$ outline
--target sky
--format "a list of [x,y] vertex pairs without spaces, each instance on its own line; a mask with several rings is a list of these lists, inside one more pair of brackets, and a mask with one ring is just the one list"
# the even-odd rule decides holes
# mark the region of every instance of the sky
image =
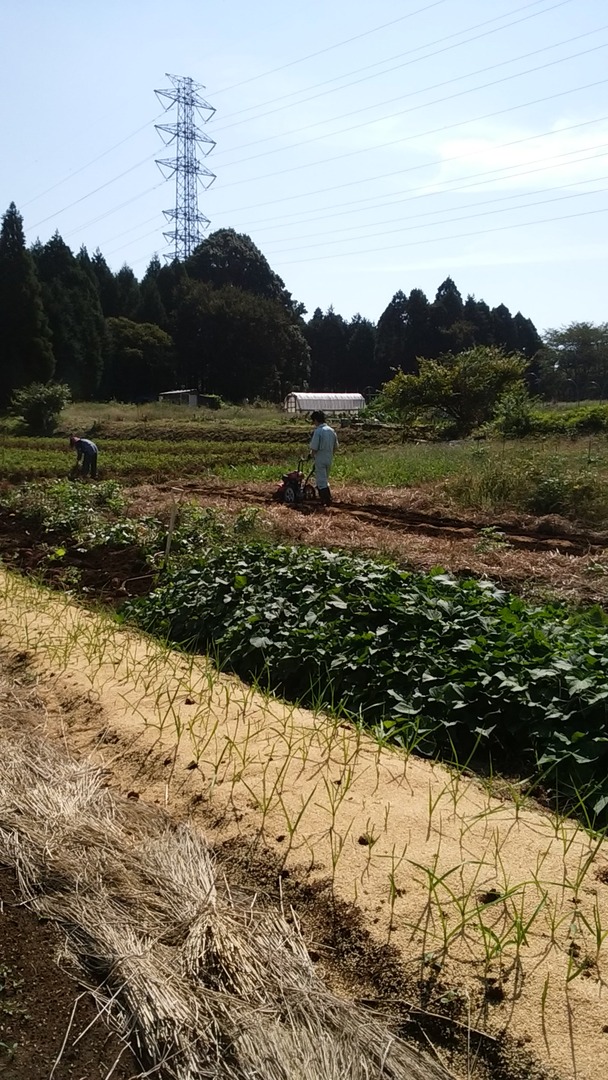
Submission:
[[114,271],[127,262],[140,278],[153,255],[170,253],[163,210],[175,207],[175,179],[165,179],[154,159],[172,156],[155,127],[176,119],[154,92],[172,85],[166,74],[192,77],[213,110],[204,111],[198,123],[210,140],[204,164],[216,177],[207,190],[199,189],[199,209],[211,220],[206,232],[228,227],[250,235],[296,299],[311,312],[331,306],[349,320],[356,312],[376,321],[396,291],[422,288],[432,300],[440,283],[450,275],[462,293],[528,316],[540,331],[577,321],[608,322],[608,7],[603,0],[327,0],[204,3],[199,0],[104,0],[103,4],[69,0],[24,0],[4,7],[0,51],[3,164],[0,174],[0,211],[14,201],[23,216],[28,242],[45,241],[57,230],[73,250],[100,248]]

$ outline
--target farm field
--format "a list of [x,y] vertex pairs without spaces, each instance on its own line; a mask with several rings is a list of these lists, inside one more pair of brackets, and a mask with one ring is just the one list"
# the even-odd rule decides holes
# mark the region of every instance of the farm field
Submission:
[[[604,837],[608,790],[605,773],[608,570],[608,441],[604,438],[404,444],[397,429],[345,427],[332,479],[335,504],[329,512],[296,513],[269,501],[276,481],[307,443],[308,427],[253,408],[193,422],[182,417],[77,407],[65,430],[90,417],[100,428],[100,484],[65,481],[72,460],[63,437],[38,441],[7,432],[0,437],[0,556],[4,562],[2,646],[19,677],[34,681],[45,709],[44,735],[104,764],[116,790],[166,807],[176,820],[195,819],[243,879],[294,904],[316,964],[339,994],[386,1004],[401,1032],[432,1049],[433,1060],[456,1076],[593,1080],[608,1070],[608,1019],[602,999],[608,932],[608,865]],[[118,612],[124,624],[78,606],[83,599]],[[167,522],[175,520],[167,566]]]

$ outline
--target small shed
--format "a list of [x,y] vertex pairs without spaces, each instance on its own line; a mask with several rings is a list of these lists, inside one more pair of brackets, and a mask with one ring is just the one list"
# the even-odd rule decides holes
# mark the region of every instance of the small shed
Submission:
[[302,414],[317,410],[321,410],[326,413],[354,414],[365,408],[366,403],[362,393],[325,393],[291,392],[286,397],[283,404],[285,411],[292,414]]
[[159,393],[159,402],[167,404],[182,405],[193,407],[198,407],[198,392],[194,389],[182,389],[163,392]]

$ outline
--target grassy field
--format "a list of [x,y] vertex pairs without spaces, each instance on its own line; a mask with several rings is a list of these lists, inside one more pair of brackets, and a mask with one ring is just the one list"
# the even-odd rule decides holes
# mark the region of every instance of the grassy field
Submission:
[[[100,446],[100,472],[103,477],[136,482],[216,477],[244,485],[257,482],[272,485],[285,470],[295,468],[299,457],[306,457],[311,427],[304,418],[289,418],[277,408],[231,407],[214,412],[161,405],[129,406],[83,403],[70,406],[61,419],[60,434],[53,438],[34,438],[6,430],[0,437],[0,480],[15,482],[38,477],[65,477],[75,458],[69,451],[65,433],[74,430],[94,437]],[[421,489],[439,505],[499,514],[509,511],[538,515],[555,514],[596,527],[608,525],[608,438],[603,433],[577,438],[558,436],[517,440],[466,440],[448,443],[402,442],[399,429],[392,427],[337,425],[341,448],[334,463],[333,478],[336,485]]]

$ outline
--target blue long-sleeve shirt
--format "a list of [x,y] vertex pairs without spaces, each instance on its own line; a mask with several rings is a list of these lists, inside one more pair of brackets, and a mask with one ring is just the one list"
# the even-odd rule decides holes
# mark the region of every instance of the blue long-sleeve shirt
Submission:
[[75,447],[78,459],[85,455],[94,455],[98,454],[98,448],[94,442],[85,438],[79,438],[75,440]]

